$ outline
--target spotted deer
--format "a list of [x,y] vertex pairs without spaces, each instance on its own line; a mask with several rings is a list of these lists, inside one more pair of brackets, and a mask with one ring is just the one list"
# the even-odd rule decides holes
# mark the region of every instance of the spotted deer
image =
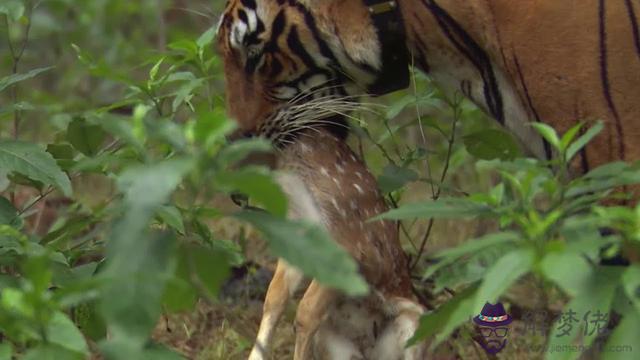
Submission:
[[[424,309],[413,295],[407,261],[399,242],[397,226],[393,221],[367,222],[371,218],[387,210],[385,202],[378,190],[374,178],[345,142],[319,127],[300,132],[277,153],[277,167],[281,171],[278,179],[289,200],[289,217],[296,219],[304,219],[324,226],[335,241],[355,259],[371,290],[369,296],[353,298],[311,279],[298,306],[295,322],[296,334],[294,360],[325,359],[337,360],[366,359],[379,360],[424,359],[425,344],[405,348],[406,342],[414,333]],[[255,344],[249,356],[250,360],[265,359],[276,325],[292,295],[307,283],[300,272],[280,259],[265,298],[262,318]]]

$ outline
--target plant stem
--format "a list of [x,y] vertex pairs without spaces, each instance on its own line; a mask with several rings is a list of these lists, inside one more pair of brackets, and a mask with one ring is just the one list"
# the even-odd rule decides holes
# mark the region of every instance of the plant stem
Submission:
[[[19,49],[16,49],[11,39],[10,30],[10,26],[8,16],[5,16],[5,23],[7,30],[7,40],[12,60],[12,74],[15,75],[18,73],[19,65],[28,43],[29,35],[31,27],[31,15],[34,7],[29,7],[27,11],[26,17],[28,21],[25,31],[24,39],[20,45]],[[21,111],[16,106],[18,102],[18,84],[13,84],[11,87],[11,95],[14,108],[13,131],[13,138],[18,140],[21,120]]]
[[[422,124],[421,112],[419,106],[417,99],[417,83],[415,75],[414,59],[412,55],[411,60],[411,80],[413,88],[413,94],[416,100],[415,103],[415,108],[416,114],[418,118],[418,126],[425,151],[427,150],[427,143],[426,138]],[[428,178],[431,178],[431,169],[428,152],[425,158],[425,163],[427,175]],[[432,197],[435,197],[436,192],[433,183],[431,186]]]
[[[452,106],[454,114],[451,133],[448,139],[448,147],[444,166],[440,178],[440,183],[443,184],[449,169],[451,157],[455,141],[455,137],[457,126],[460,116],[460,108],[459,110],[460,101],[454,100],[454,102],[450,104]],[[413,263],[410,267],[410,271],[416,267],[424,252],[427,243],[432,231],[434,223],[434,219],[430,218],[427,229],[421,241],[418,253]],[[443,188],[439,185],[433,193],[432,201],[436,201],[439,197]]]

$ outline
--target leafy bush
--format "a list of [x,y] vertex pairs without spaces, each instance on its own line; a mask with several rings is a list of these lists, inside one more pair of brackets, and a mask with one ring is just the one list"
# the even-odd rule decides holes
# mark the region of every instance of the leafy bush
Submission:
[[[19,100],[18,86],[51,70],[50,66],[19,73],[20,53],[12,52],[13,74],[0,78],[0,93],[11,93],[12,103],[0,108],[3,117],[13,119],[13,137],[0,137],[0,169],[3,194],[0,198],[0,327],[2,358],[11,358],[11,354],[27,359],[83,359],[91,353],[85,337],[98,344],[98,352],[113,359],[174,358],[180,357],[149,340],[162,312],[174,312],[193,308],[199,296],[214,301],[230,267],[243,261],[240,246],[209,231],[209,222],[225,217],[241,220],[262,230],[273,252],[323,282],[355,295],[368,291],[354,261],[320,229],[311,224],[286,220],[287,200],[268,169],[256,166],[240,167],[239,162],[252,151],[270,151],[270,145],[258,139],[226,144],[226,136],[235,127],[226,117],[214,90],[212,73],[220,73],[218,59],[212,54],[213,27],[194,40],[184,38],[168,44],[169,51],[146,60],[139,67],[148,69],[146,78],[140,80],[112,68],[76,44],[69,47],[83,67],[94,77],[126,88],[124,96],[98,108],[65,109],[55,113],[54,133],[44,144],[23,139],[21,128],[24,112],[42,105]],[[60,194],[71,202],[43,235],[24,220],[46,198]],[[244,192],[269,213],[240,212],[210,206],[211,198]],[[33,8],[25,9],[21,1],[13,1],[0,6],[0,15],[13,25],[29,27]],[[98,196],[89,204],[73,191],[91,178],[91,183],[115,188],[106,196]],[[29,188],[36,189],[36,197],[23,203],[18,199]],[[25,31],[23,44],[29,40]]]
[[[477,314],[486,302],[493,303],[522,277],[530,274],[543,281],[548,293],[553,286],[559,288],[567,301],[563,312],[615,314],[624,316],[608,340],[607,347],[633,344],[632,339],[640,333],[640,304],[638,294],[640,287],[640,266],[602,266],[608,257],[617,254],[625,247],[640,249],[640,207],[602,206],[604,200],[629,200],[629,193],[619,192],[623,187],[640,183],[640,163],[632,165],[620,162],[605,164],[579,177],[569,177],[571,159],[594,137],[603,129],[599,122],[576,140],[582,125],[577,125],[560,138],[553,129],[543,124],[533,124],[559,154],[551,162],[520,158],[514,160],[485,162],[478,165],[492,169],[500,174],[500,182],[489,191],[462,197],[441,198],[436,201],[410,203],[381,215],[377,219],[450,218],[469,218],[482,217],[494,219],[501,230],[433,255],[437,262],[427,268],[424,278],[434,279],[438,287],[460,288],[459,292],[446,303],[422,319],[421,325],[412,342],[435,336],[434,346],[448,338],[455,329]],[[557,318],[548,347],[578,343],[588,348],[600,333],[578,327],[566,336],[560,336],[562,318]],[[580,352],[549,352],[548,359],[575,358]],[[612,359],[620,354],[605,353]]]

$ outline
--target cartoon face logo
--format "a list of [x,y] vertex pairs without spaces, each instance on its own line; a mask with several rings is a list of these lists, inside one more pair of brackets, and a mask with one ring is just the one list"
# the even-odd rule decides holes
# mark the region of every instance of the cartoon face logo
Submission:
[[512,318],[507,314],[501,303],[494,304],[486,303],[483,307],[480,314],[473,319],[479,334],[475,339],[488,354],[496,354],[502,350],[507,345],[508,325],[512,322]]

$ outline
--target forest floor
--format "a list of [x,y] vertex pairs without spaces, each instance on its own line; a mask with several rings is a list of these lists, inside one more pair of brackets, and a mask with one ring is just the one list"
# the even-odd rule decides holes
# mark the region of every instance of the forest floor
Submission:
[[[262,312],[262,303],[276,260],[270,258],[263,243],[256,234],[250,232],[247,241],[252,252],[246,256],[255,265],[235,271],[221,292],[220,300],[214,303],[201,300],[194,311],[188,313],[167,315],[158,323],[154,333],[155,340],[176,350],[188,359],[201,360],[238,360],[247,358],[257,332]],[[508,294],[505,305],[515,320],[509,327],[508,341],[504,350],[496,356],[488,355],[473,339],[474,328],[471,322],[463,326],[448,340],[435,349],[428,359],[455,359],[544,359],[543,347],[546,342],[546,331],[552,324],[551,313],[544,319],[545,313],[538,314],[536,309],[549,308],[541,304],[549,301],[536,295],[543,293],[533,279],[525,279]],[[291,359],[295,337],[293,325],[294,321],[296,301],[292,301],[277,328],[269,358],[276,360]],[[459,223],[443,221],[436,226],[432,246],[435,250],[450,246],[470,238],[479,231],[485,231],[484,224],[469,224],[463,229]],[[237,229],[237,226],[222,226],[228,229]]]
[[[262,302],[254,298],[246,298],[212,304],[201,301],[194,312],[166,316],[158,324],[154,333],[154,339],[176,350],[188,359],[207,360],[238,360],[247,358],[257,331],[262,311]],[[509,327],[508,341],[504,350],[496,356],[487,355],[484,351],[472,338],[473,327],[471,323],[462,327],[452,338],[438,347],[428,358],[439,360],[468,359],[480,360],[489,359],[543,359],[545,339],[542,323],[532,324],[524,319],[525,313],[513,314],[515,320]],[[292,302],[278,325],[271,351],[270,359],[278,360],[291,359],[295,336],[293,325],[295,313],[295,302]],[[523,296],[528,291],[521,289]]]

